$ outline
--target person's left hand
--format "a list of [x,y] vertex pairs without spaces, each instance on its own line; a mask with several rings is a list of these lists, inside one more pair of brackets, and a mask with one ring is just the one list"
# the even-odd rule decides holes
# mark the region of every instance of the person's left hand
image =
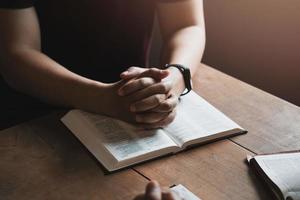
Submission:
[[134,200],[182,200],[176,193],[171,191],[170,189],[162,188],[159,185],[157,181],[152,181],[147,184],[145,194],[141,194],[135,197]]
[[163,127],[170,123],[174,120],[176,113],[176,107],[180,94],[176,85],[176,81],[170,76],[170,72],[167,70],[162,70],[155,68],[147,68],[131,67],[120,75],[122,79],[128,81],[120,88],[118,92],[120,96],[134,96],[133,99],[137,99],[137,101],[133,102],[130,107],[132,112],[136,113],[137,122],[146,128],[154,128]]

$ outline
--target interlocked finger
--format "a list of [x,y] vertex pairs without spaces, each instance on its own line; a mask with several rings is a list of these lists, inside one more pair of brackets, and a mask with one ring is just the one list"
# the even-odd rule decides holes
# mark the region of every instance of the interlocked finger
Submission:
[[168,113],[168,114],[165,118],[160,121],[153,123],[142,123],[138,125],[141,127],[147,129],[152,129],[161,128],[166,126],[172,122],[173,122],[176,116],[176,110],[175,108],[172,112]]
[[158,112],[170,112],[177,106],[178,102],[178,98],[175,96],[171,96],[161,103],[151,111]]
[[153,78],[145,77],[146,78],[135,79],[131,81],[130,81],[122,86],[119,90],[119,95],[124,96],[129,95],[136,92],[140,90],[148,87],[155,84],[156,82]]
[[129,68],[125,71],[120,74],[120,78],[123,78],[121,79],[126,80],[138,77],[141,74],[147,70],[149,69],[145,68],[144,68],[132,66],[132,67]]
[[158,94],[146,98],[134,103],[134,104],[131,105],[130,110],[133,112],[142,112],[147,111],[156,107],[157,107],[165,101],[166,101],[167,96],[164,94]]
[[166,118],[169,114],[170,113],[166,113],[150,112],[146,112],[148,113],[144,113],[138,114],[136,116],[136,122],[144,124],[151,124],[156,123]]
[[138,91],[132,95],[132,99],[135,101],[138,101],[151,96],[153,95],[160,94],[168,94],[172,87],[172,84],[169,82],[160,82],[143,89],[142,89]]

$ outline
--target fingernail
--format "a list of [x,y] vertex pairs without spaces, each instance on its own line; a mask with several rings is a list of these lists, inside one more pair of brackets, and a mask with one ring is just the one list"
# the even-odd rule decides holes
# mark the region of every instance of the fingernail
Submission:
[[146,190],[146,194],[152,199],[161,199],[161,190],[158,183],[152,182],[151,182],[147,185]]
[[158,188],[160,187],[158,182],[156,180],[152,180],[151,182],[153,185],[153,187]]
[[121,76],[125,76],[130,72],[127,71],[125,71],[121,73]]

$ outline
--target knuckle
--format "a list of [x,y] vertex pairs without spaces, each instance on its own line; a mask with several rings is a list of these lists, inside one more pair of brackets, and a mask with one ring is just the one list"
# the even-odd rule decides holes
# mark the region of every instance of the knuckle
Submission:
[[150,78],[146,77],[148,78],[143,78],[143,85],[141,86],[145,87],[148,87],[154,84],[155,83],[154,79]]
[[147,80],[149,86],[156,83],[155,79],[154,79],[150,77],[148,77]]
[[164,84],[159,84],[159,90],[163,93],[169,92],[168,91],[167,86]]
[[134,66],[132,66],[128,68],[128,71],[132,71],[138,68]]
[[174,118],[170,118],[172,117],[168,118],[165,120],[164,121],[162,124],[163,127],[165,127],[174,121]]
[[155,68],[150,68],[149,71],[151,73],[155,73],[156,69],[155,71]]
[[157,73],[158,69],[156,68],[150,68],[149,71],[150,75],[151,73],[152,75]]
[[155,95],[154,98],[155,103],[158,104],[161,102],[161,96],[159,95]]
[[147,87],[149,84],[147,80],[148,79],[142,78],[142,80],[141,78],[139,82],[142,87]]
[[169,111],[173,109],[173,108],[172,104],[171,104],[167,102],[166,102],[162,104],[162,109],[166,111]]

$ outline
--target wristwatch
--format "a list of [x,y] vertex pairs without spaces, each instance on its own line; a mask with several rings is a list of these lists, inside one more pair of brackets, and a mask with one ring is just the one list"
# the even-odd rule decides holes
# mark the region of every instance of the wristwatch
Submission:
[[182,96],[188,94],[192,89],[192,83],[190,69],[184,66],[185,65],[175,64],[166,64],[164,68],[166,69],[170,67],[174,67],[176,68],[181,72],[183,76],[186,89],[185,90],[180,96]]

